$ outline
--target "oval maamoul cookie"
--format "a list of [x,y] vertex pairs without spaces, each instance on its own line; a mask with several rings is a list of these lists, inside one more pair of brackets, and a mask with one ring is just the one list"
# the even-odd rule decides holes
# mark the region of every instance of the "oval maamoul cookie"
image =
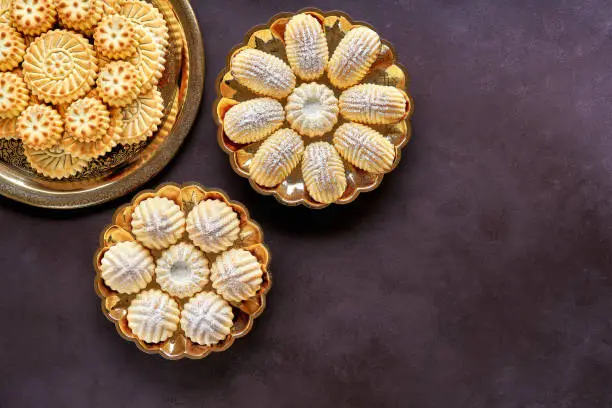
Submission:
[[151,35],[139,26],[136,30],[137,41],[135,54],[127,60],[136,67],[139,73],[139,78],[142,83],[141,92],[146,92],[157,85],[163,74],[165,67],[165,58],[156,45]]
[[212,292],[203,292],[191,298],[185,305],[181,313],[180,325],[186,336],[193,342],[202,345],[210,346],[218,343],[224,339],[230,334],[233,323],[234,314],[231,307],[228,302],[218,295]]
[[193,245],[184,241],[165,250],[158,259],[155,271],[157,283],[160,285],[161,289],[173,296],[180,298],[190,297],[202,290],[207,283],[210,272],[207,259],[201,251]]
[[347,183],[346,177],[342,160],[337,152],[332,145],[326,142],[316,142],[307,146],[304,153],[302,164],[302,171],[306,188],[309,194],[318,202],[327,204],[332,203],[341,197],[346,189]]
[[176,243],[181,237],[185,230],[185,215],[179,206],[174,202],[164,197],[151,197],[141,202],[134,210],[131,223],[133,235],[145,246],[154,249],[164,249]]
[[361,84],[353,87],[345,91],[340,95],[339,102],[339,106],[341,115],[348,120],[361,123],[370,124],[393,124],[405,119],[409,112],[410,108],[410,102],[406,93],[394,87],[374,84]]
[[132,23],[126,17],[116,14],[105,17],[96,27],[93,36],[95,49],[101,55],[110,59],[124,59],[129,57],[136,53],[138,42],[136,31]]
[[100,0],[56,0],[56,8],[58,16],[62,26],[66,28],[78,31],[89,31],[97,25],[103,14],[103,7]]
[[230,70],[233,77],[241,84],[259,94],[280,99],[290,95],[296,84],[296,78],[290,67],[282,60],[275,56],[259,50],[250,48],[246,48],[237,52],[232,58],[230,64]]
[[122,0],[119,14],[127,18],[133,23],[140,26],[145,29],[150,33],[160,52],[160,56],[165,56],[168,45],[169,34],[166,22],[159,10],[150,3],[139,0]]
[[38,35],[47,31],[53,27],[57,19],[57,15],[55,5],[55,0],[13,0],[11,10],[11,24],[20,32],[27,35]]
[[304,149],[304,144],[302,138],[294,131],[290,129],[280,129],[263,142],[252,159],[250,167],[250,176],[253,181],[258,184],[267,187],[272,187],[277,185],[287,178],[298,164],[302,156]]
[[102,278],[107,286],[116,292],[129,294],[137,292],[144,288],[152,281],[155,267],[155,263],[154,259],[148,250],[138,243],[133,241],[126,241],[117,243],[108,249],[102,257],[100,269]]
[[154,88],[149,91],[140,95],[131,103],[125,107],[121,108],[123,124],[123,133],[120,144],[132,144],[141,142],[152,136],[162,122],[163,114],[163,100],[161,94],[157,89]]
[[115,107],[123,107],[134,101],[138,96],[141,86],[141,82],[136,67],[131,63],[124,61],[113,61],[103,67],[100,71],[97,81],[97,87],[98,93],[102,100],[110,106]]
[[166,340],[172,336],[177,329],[180,319],[180,311],[178,303],[168,295],[159,290],[152,289],[142,292],[137,295],[131,303],[127,310],[127,317],[128,325],[134,335],[141,340],[150,343],[158,343]]
[[119,109],[110,109],[110,122],[109,127],[100,139],[89,142],[80,141],[71,136],[66,133],[61,141],[61,146],[65,151],[73,156],[86,160],[90,160],[101,156],[111,151],[120,141],[123,130],[121,126],[122,120],[122,116]]
[[110,124],[110,114],[106,106],[98,98],[86,97],[77,100],[70,104],[64,117],[66,134],[78,141],[87,142],[92,142],[101,139],[106,134]]
[[17,117],[27,107],[30,96],[29,92],[21,76],[12,72],[4,72],[0,74],[0,119],[8,119]]
[[338,101],[332,90],[322,84],[312,83],[305,83],[296,88],[288,98],[286,107],[285,107],[287,119],[293,129],[302,135],[313,137],[321,136],[332,130],[338,119]]
[[395,149],[392,143],[381,134],[373,129],[367,126],[355,123],[345,123],[334,132],[333,143],[336,149],[343,158],[355,166],[368,172],[378,174],[382,174],[390,171],[392,167],[395,157]]
[[36,150],[24,145],[24,154],[31,167],[38,173],[44,176],[54,179],[62,179],[74,176],[82,171],[87,167],[88,161],[75,157],[71,155],[58,146],[47,149],[38,149]]
[[17,132],[24,145],[32,149],[47,149],[56,145],[61,140],[63,133],[63,121],[59,113],[53,108],[47,105],[41,104],[35,104],[27,107],[19,116],[17,123]]
[[328,61],[329,55],[327,41],[320,21],[311,15],[305,13],[293,16],[286,25],[284,37],[287,56],[289,63],[295,74],[303,80],[308,81],[316,80],[323,75]]
[[377,33],[366,27],[360,26],[351,29],[339,43],[330,60],[328,66],[328,77],[331,83],[336,87],[344,89],[354,85],[361,81],[366,75],[379,54],[382,44]]
[[0,71],[8,71],[16,68],[23,59],[26,47],[24,40],[21,34],[9,26],[0,26]]
[[248,251],[243,249],[233,249],[219,255],[215,260],[211,268],[211,273],[210,278],[214,289],[225,299],[231,302],[240,302],[248,299],[255,295],[261,286],[263,272],[259,263],[256,257]]
[[259,141],[264,139],[282,126],[285,119],[285,111],[282,105],[277,100],[270,98],[256,98],[239,103],[228,110],[223,119],[223,124],[225,132],[228,138],[236,143],[244,144]]
[[95,82],[98,70],[96,57],[93,48],[85,37],[79,34],[64,30],[52,30],[37,38],[29,46],[24,57],[23,68],[24,79],[33,93],[35,95],[46,102],[58,105],[72,102],[86,94],[91,88]]
[[232,246],[238,237],[240,232],[240,223],[238,215],[229,205],[222,201],[214,199],[210,199],[202,201],[192,209],[187,218],[186,228],[190,238],[193,243],[205,252],[212,253],[220,252]]

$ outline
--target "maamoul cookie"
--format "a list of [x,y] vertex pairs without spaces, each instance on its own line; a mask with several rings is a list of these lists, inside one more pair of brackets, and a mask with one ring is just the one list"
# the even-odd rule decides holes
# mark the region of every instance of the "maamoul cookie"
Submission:
[[210,345],[217,344],[230,334],[233,321],[234,315],[230,306],[223,298],[212,292],[202,292],[189,300],[185,305],[181,314],[180,325],[184,331],[186,336],[193,342],[202,345]]
[[214,289],[225,299],[231,302],[240,302],[246,300],[255,295],[261,285],[263,272],[257,258],[248,251],[243,249],[233,249],[219,255],[216,259],[211,268],[211,274],[210,278]]
[[74,176],[86,168],[88,161],[75,157],[71,155],[58,146],[47,149],[38,149],[36,150],[24,145],[24,153],[29,164],[34,170],[44,176],[54,179],[62,179]]
[[155,271],[157,283],[160,285],[161,289],[176,297],[181,298],[189,297],[202,290],[207,283],[210,272],[207,259],[202,252],[193,245],[185,242],[181,242],[165,250],[157,261],[157,265]]
[[101,276],[107,286],[116,291],[122,293],[134,293],[146,287],[152,280],[155,267],[155,262],[149,251],[137,242],[129,241],[116,243],[105,252],[101,261]]
[[392,143],[379,133],[373,129],[367,126],[355,123],[345,123],[334,132],[333,143],[336,149],[343,158],[355,166],[369,172],[376,174],[380,174],[385,173],[391,170],[395,156],[395,149]]
[[123,0],[119,12],[123,16],[127,18],[132,22],[140,26],[150,33],[160,52],[161,57],[165,55],[168,44],[169,35],[166,22],[160,11],[149,3],[138,0]]
[[0,25],[7,26],[11,27],[11,6],[12,0],[0,0]]
[[95,27],[103,15],[103,8],[100,0],[56,0],[56,8],[59,19],[63,27],[78,31],[88,31]]
[[123,132],[121,144],[132,144],[142,142],[151,136],[158,128],[162,121],[163,113],[163,100],[161,94],[157,89],[154,88],[149,91],[140,95],[131,103],[121,109],[123,120]]
[[265,140],[257,151],[252,160],[250,167],[250,175],[253,181],[260,185],[267,187],[272,187],[282,182],[293,170],[298,164],[302,156],[304,149],[304,144],[301,137],[294,131],[290,129],[280,129]]
[[92,142],[100,139],[106,134],[110,124],[110,114],[107,108],[98,98],[86,97],[72,102],[66,111],[65,118],[65,130],[68,135],[78,141],[87,142]]
[[0,73],[0,119],[8,119],[18,117],[28,104],[29,96],[29,92],[21,76],[15,73],[9,72]]
[[138,40],[135,29],[131,22],[126,17],[116,14],[105,17],[96,28],[93,35],[95,49],[101,55],[107,58],[114,59],[124,59],[131,56],[136,52],[136,48],[138,44]]
[[16,128],[17,117],[13,118],[5,119],[0,119],[0,139],[10,140],[15,139],[19,139]]
[[26,47],[22,35],[12,28],[13,27],[0,25],[0,71],[8,71],[16,68],[23,59]]
[[365,76],[376,59],[380,51],[382,44],[378,35],[376,32],[366,27],[360,26],[350,30],[340,42],[329,61],[328,68],[328,77],[331,83],[338,88],[344,89],[359,83]]
[[121,7],[121,2],[124,0],[101,0],[102,8],[103,12],[103,16],[113,15],[118,13],[120,11]]
[[159,290],[150,290],[139,293],[131,303],[127,310],[127,317],[128,325],[136,337],[148,343],[157,343],[166,340],[172,336],[177,329],[180,318],[180,310],[176,301],[166,294]]
[[153,40],[152,36],[144,29],[138,27],[136,30],[137,41],[136,48],[136,53],[127,60],[136,67],[139,73],[139,78],[142,83],[142,88],[141,92],[145,92],[157,85],[163,74],[165,67],[165,58]]
[[149,248],[156,249],[164,249],[176,243],[181,237],[185,230],[185,216],[181,209],[177,204],[165,197],[152,197],[142,201],[135,209],[131,220],[132,232],[137,239],[144,245]]
[[121,126],[121,120],[122,116],[119,109],[110,109],[110,120],[109,127],[100,139],[88,142],[79,140],[71,136],[66,133],[61,141],[61,147],[73,156],[86,160],[90,160],[103,155],[111,151],[120,141],[123,130]]
[[279,99],[288,96],[293,90],[296,84],[296,78],[290,67],[283,61],[277,57],[259,50],[250,48],[244,48],[236,53],[232,58],[230,65],[231,74],[239,83],[259,94]]
[[348,120],[368,124],[391,124],[396,123],[404,119],[408,115],[410,108],[409,100],[406,94],[402,91],[394,87],[374,84],[361,84],[353,87],[345,91],[340,95],[339,102],[339,106],[341,115]]
[[211,199],[202,201],[192,209],[187,218],[187,222],[186,227],[189,237],[194,244],[204,251],[214,253],[220,252],[232,246],[238,237],[240,230],[240,224],[238,215],[229,205],[222,201],[214,199]]
[[282,105],[274,99],[270,98],[256,98],[238,104],[230,108],[225,115],[223,122],[225,131],[229,139],[236,143],[250,143],[262,140],[277,130],[283,125],[285,118],[285,111]]
[[57,17],[54,0],[13,0],[11,10],[11,24],[20,32],[27,35],[38,35],[47,31],[55,24]]
[[97,79],[97,87],[98,93],[102,100],[110,106],[117,107],[123,107],[134,101],[138,96],[141,86],[141,82],[136,67],[129,62],[121,61],[113,61],[102,68]]
[[36,96],[48,103],[59,104],[69,103],[81,97],[87,93],[95,82],[98,70],[96,57],[92,47],[86,38],[79,34],[65,30],[52,30],[39,37],[29,46],[24,57],[23,68],[25,82]]
[[332,130],[338,119],[338,101],[332,90],[322,84],[312,83],[305,83],[295,89],[287,99],[287,104],[285,108],[287,118],[292,128],[301,134],[306,136],[313,137],[321,136]]
[[304,13],[293,16],[289,21],[286,26],[284,37],[287,57],[290,65],[296,75],[305,81],[310,81],[315,80],[322,76],[325,70],[328,60],[329,54],[327,42],[323,29],[322,24],[318,19],[309,14]]
[[341,197],[345,190],[347,183],[342,160],[337,152],[332,145],[326,142],[316,142],[306,146],[302,163],[302,171],[307,191],[316,201],[323,203],[332,203]]
[[63,121],[59,113],[53,108],[47,105],[41,104],[34,104],[26,108],[19,116],[17,123],[17,132],[24,145],[32,149],[47,149],[56,145],[62,137],[63,131]]

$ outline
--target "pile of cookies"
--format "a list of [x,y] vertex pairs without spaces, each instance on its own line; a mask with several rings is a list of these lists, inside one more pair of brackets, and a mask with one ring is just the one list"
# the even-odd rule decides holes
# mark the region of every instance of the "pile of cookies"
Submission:
[[22,141],[26,158],[35,171],[50,178],[61,179],[76,175],[87,167],[90,161],[106,154],[119,144],[135,144],[146,140],[156,131],[163,119],[163,101],[158,85],[165,67],[165,57],[168,44],[168,29],[162,14],[152,4],[139,0],[11,0],[0,5],[0,43],[0,138],[15,138]]

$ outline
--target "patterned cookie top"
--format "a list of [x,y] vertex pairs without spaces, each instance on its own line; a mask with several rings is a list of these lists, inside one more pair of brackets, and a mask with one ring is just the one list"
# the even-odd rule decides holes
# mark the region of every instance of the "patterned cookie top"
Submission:
[[135,53],[138,42],[136,31],[132,23],[126,17],[119,15],[112,15],[104,18],[96,28],[93,35],[95,48],[102,56],[112,59],[125,59]]
[[67,133],[71,136],[80,141],[89,142],[101,139],[108,129],[110,124],[110,113],[104,104],[98,99],[91,97],[85,97],[74,102],[68,107],[65,117],[65,128]]
[[27,107],[20,115],[17,122],[17,131],[19,136],[25,145],[33,149],[47,149],[56,145],[62,137],[63,131],[63,122],[59,113],[53,108],[47,105],[41,104],[37,104]]
[[24,145],[24,153],[30,165],[36,172],[53,179],[62,179],[74,176],[82,171],[87,167],[88,161],[75,157],[71,155],[58,146],[48,149],[42,149],[36,150]]
[[91,29],[98,23],[102,16],[103,12],[102,4],[100,0],[58,0],[56,4],[57,13],[60,21],[65,28],[67,28],[79,31],[86,31]]
[[141,85],[137,68],[128,62],[122,61],[114,61],[103,67],[100,72],[97,81],[97,88],[99,95],[105,103],[111,106],[123,107],[134,101],[138,96]]
[[24,34],[31,35],[38,35],[47,31],[55,24],[57,17],[54,0],[20,0],[12,2],[11,11],[11,21],[13,26],[19,31]]
[[149,3],[139,0],[124,0],[121,5],[120,14],[126,17],[134,23],[140,26],[150,33],[162,56],[166,53],[169,38],[168,29],[165,20],[159,10]]
[[5,119],[14,118],[18,116],[28,104],[29,93],[21,76],[11,72],[7,72],[3,73],[0,73],[0,118]]
[[23,59],[23,54],[24,56],[26,46],[22,35],[12,28],[7,26],[0,25],[0,71],[8,71],[16,68]]
[[138,143],[147,139],[155,132],[162,121],[163,113],[163,100],[160,92],[156,89],[152,89],[151,91],[141,94],[131,103],[121,109],[123,116],[123,124],[124,132],[122,138],[122,144],[129,144]]

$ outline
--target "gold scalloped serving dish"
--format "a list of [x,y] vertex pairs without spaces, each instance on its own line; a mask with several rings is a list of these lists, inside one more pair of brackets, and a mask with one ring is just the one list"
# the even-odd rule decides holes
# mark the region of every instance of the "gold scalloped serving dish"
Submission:
[[[245,37],[244,42],[233,49],[228,56],[226,66],[219,76],[217,82],[218,97],[214,106],[213,114],[218,125],[218,144],[230,156],[230,163],[235,172],[248,179],[255,190],[263,195],[272,195],[280,202],[287,205],[304,205],[316,209],[326,207],[329,203],[318,202],[308,191],[301,165],[296,165],[281,183],[271,187],[266,187],[255,182],[251,176],[251,165],[258,150],[265,140],[240,144],[232,141],[228,136],[224,120],[227,113],[234,107],[243,102],[266,96],[264,92],[236,77],[232,70],[236,55],[248,49],[258,50],[281,59],[286,65],[290,66],[285,41],[286,28],[292,17],[298,14],[307,14],[317,19],[322,27],[329,54],[329,61],[343,38],[354,28],[365,27],[372,29],[367,23],[353,21],[348,15],[338,11],[323,12],[317,9],[308,9],[295,13],[282,13],[275,16],[265,25],[253,28]],[[405,98],[405,113],[401,119],[393,123],[367,125],[391,143],[390,149],[395,153],[385,173],[396,168],[401,158],[401,150],[408,142],[411,136],[410,119],[414,109],[414,103],[407,90],[408,76],[406,69],[396,61],[396,54],[391,43],[380,39],[381,45],[374,61],[365,75],[357,84],[342,89],[333,85],[329,75],[329,62],[325,66],[325,71],[316,79],[302,80],[295,67],[291,66],[296,77],[294,91],[302,85],[313,81],[329,88],[338,100],[344,90],[363,84],[382,85],[397,88]],[[374,190],[382,181],[384,174],[371,173],[359,168],[342,158],[346,182],[344,192],[333,203],[346,204],[356,199],[359,193]],[[348,122],[341,111],[333,128],[315,137],[302,133],[294,126],[307,150],[309,144],[322,141],[332,143],[336,129]],[[275,97],[287,111],[287,104],[292,95],[279,94]],[[287,116],[281,128],[291,128],[294,123],[289,123]],[[255,67],[248,75],[252,75],[259,67]],[[273,83],[264,79],[260,83]],[[244,65],[245,57],[239,62]]]
[[54,180],[37,174],[29,165],[23,153],[23,147],[20,141],[9,138],[0,138],[0,194],[33,206],[61,209],[67,209],[91,206],[117,198],[135,189],[157,174],[175,155],[189,131],[198,111],[204,84],[204,55],[202,39],[196,18],[188,0],[147,0],[159,9],[166,21],[169,33],[169,42],[164,73],[159,84],[164,103],[164,117],[156,133],[146,141],[132,145],[119,145],[109,153],[90,162],[87,169],[75,176],[62,180]]
[[[259,225],[251,219],[247,210],[241,203],[230,201],[226,194],[220,191],[207,189],[197,184],[185,184],[181,186],[171,183],[160,186],[156,191],[145,191],[138,194],[131,203],[118,209],[113,218],[113,224],[108,226],[101,235],[100,246],[94,257],[94,266],[96,271],[95,284],[95,291],[101,299],[101,307],[104,314],[116,327],[117,332],[125,339],[134,342],[140,350],[150,354],[158,354],[167,359],[174,360],[184,358],[201,359],[213,352],[220,352],[228,349],[236,339],[244,336],[252,329],[254,320],[264,312],[266,304],[266,296],[272,284],[269,269],[270,255],[268,249],[263,242],[263,233]],[[118,293],[107,286],[101,276],[101,261],[106,251],[117,243],[127,241],[137,241],[132,232],[131,222],[133,211],[140,202],[151,197],[164,197],[176,203],[186,215],[202,200],[215,199],[225,202],[237,213],[240,223],[240,235],[234,244],[230,249],[242,248],[254,255],[263,270],[262,283],[255,296],[239,303],[229,301],[234,317],[230,334],[218,343],[211,346],[200,345],[191,341],[179,327],[169,339],[155,344],[147,343],[137,338],[128,326],[127,317],[127,309],[137,294],[150,289],[161,289],[154,279],[143,289],[137,293],[129,294]],[[218,255],[209,253],[204,253],[211,266]],[[190,298],[182,299],[173,297],[181,309]],[[156,260],[162,251],[158,250],[149,250]],[[203,289],[203,291],[214,291],[210,282]],[[179,242],[190,242],[186,232]]]

